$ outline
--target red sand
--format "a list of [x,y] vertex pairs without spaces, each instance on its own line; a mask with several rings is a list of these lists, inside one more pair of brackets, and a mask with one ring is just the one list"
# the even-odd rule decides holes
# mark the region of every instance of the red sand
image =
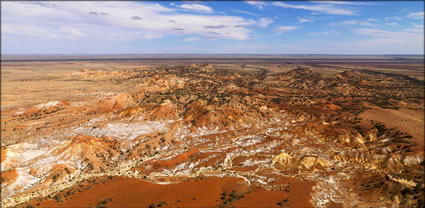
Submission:
[[[237,178],[226,178],[210,177],[199,180],[190,179],[181,183],[164,185],[150,183],[143,180],[131,178],[117,177],[111,179],[101,178],[97,178],[98,184],[93,185],[86,183],[83,189],[91,187],[81,192],[76,192],[67,198],[62,195],[69,190],[61,192],[63,202],[56,202],[52,199],[48,199],[41,202],[34,200],[30,204],[45,207],[94,207],[100,202],[111,197],[111,202],[107,203],[107,207],[147,207],[152,204],[158,205],[162,201],[168,202],[165,207],[216,207],[224,202],[220,198],[222,193],[227,192],[227,198],[233,190],[245,197],[233,201],[229,206],[240,207],[279,207],[278,202],[282,202],[282,206],[297,207],[312,207],[310,202],[312,187],[315,183],[311,181],[302,181],[298,179],[283,179],[275,182],[275,184],[289,184],[288,190],[284,190],[268,191],[263,188],[257,187],[249,187],[243,179]],[[74,191],[78,189],[75,185]],[[107,182],[102,183],[103,179]]]
[[[39,203],[41,207],[95,207],[97,203],[110,197],[112,200],[107,207],[147,207],[153,203],[156,205],[162,201],[166,201],[169,207],[214,207],[219,204],[220,194],[226,191],[228,194],[234,190],[243,191],[247,189],[247,185],[242,178],[222,178],[212,177],[197,181],[191,180],[191,181],[165,185],[154,184],[138,179],[130,178],[116,177],[111,180],[107,179],[105,184],[99,183],[92,188],[81,192],[77,192],[70,196],[66,201],[63,196],[64,202],[58,203],[50,199]],[[35,199],[31,204],[38,204]]]

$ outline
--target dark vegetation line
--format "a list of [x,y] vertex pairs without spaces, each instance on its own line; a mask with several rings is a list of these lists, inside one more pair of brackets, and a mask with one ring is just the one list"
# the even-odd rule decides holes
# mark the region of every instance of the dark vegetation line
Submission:
[[377,75],[385,75],[390,77],[401,78],[412,82],[419,85],[425,85],[425,82],[421,80],[416,79],[409,76],[405,75],[390,73],[381,72],[368,69],[362,69],[361,71],[368,74]]
[[[407,75],[397,74],[393,73],[383,72],[371,69],[362,69],[359,71],[367,74],[378,75],[385,75],[389,77],[401,78],[412,82],[419,85],[425,85],[425,81],[419,80],[415,78],[411,77]],[[352,69],[344,67],[337,66],[333,66],[318,64],[310,64],[314,67],[325,67],[338,69],[351,70],[357,71],[357,69]]]

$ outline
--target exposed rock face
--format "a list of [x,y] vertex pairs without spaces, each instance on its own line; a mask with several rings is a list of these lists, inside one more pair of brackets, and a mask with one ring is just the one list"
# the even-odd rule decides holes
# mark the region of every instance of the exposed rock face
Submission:
[[282,152],[273,159],[273,164],[278,163],[283,166],[290,166],[291,164],[292,157],[286,153]]
[[[367,107],[365,103],[378,105],[383,101],[388,101],[394,87],[402,87],[400,97],[415,96],[423,100],[422,87],[407,80],[394,81],[393,87],[373,81],[378,76],[364,72],[345,72],[330,74],[323,74],[311,71],[307,68],[299,67],[284,73],[271,73],[264,69],[256,71],[236,71],[210,66],[212,65],[194,65],[136,71],[130,76],[114,81],[125,82],[130,90],[75,107],[71,104],[47,103],[33,117],[15,116],[20,125],[32,125],[35,119],[42,121],[52,114],[56,116],[63,114],[72,117],[65,122],[59,120],[54,123],[56,129],[42,135],[43,139],[34,137],[34,141],[2,146],[2,192],[2,206],[13,206],[37,197],[44,197],[94,176],[117,175],[144,179],[156,183],[173,183],[188,178],[213,176],[242,178],[247,184],[270,190],[282,189],[278,181],[289,178],[314,181],[311,204],[318,207],[330,206],[335,203],[348,207],[355,206],[386,206],[415,207],[423,202],[423,152],[418,150],[418,144],[408,135],[395,129],[390,129],[379,123],[363,124],[356,116]],[[24,128],[18,132],[31,136],[33,132]],[[415,105],[413,101],[406,100],[404,106]],[[87,70],[80,73],[92,75],[91,70]],[[397,103],[388,103],[384,105],[396,107]]]

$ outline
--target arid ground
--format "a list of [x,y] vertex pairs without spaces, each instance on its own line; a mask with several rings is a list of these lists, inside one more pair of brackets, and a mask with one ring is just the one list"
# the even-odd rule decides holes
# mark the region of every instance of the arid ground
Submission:
[[182,59],[176,58],[120,60],[72,60],[67,57],[54,60],[35,61],[28,57],[26,61],[15,60],[1,63],[1,207],[420,207],[424,205],[424,70],[423,59],[411,59],[404,57],[310,58],[244,57]]

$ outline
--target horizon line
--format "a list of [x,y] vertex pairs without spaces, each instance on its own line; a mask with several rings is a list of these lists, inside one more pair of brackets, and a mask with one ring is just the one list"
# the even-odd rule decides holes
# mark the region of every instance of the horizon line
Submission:
[[411,54],[407,53],[407,54],[396,53],[392,54],[393,53],[381,54],[348,54],[350,53],[345,54],[325,53],[320,54],[316,53],[287,53],[283,54],[275,53],[257,53],[259,54],[253,53],[103,53],[48,53],[7,53],[3,54],[2,52],[1,56],[18,55],[258,55],[281,56],[288,56],[297,55],[299,56],[306,55],[321,56],[319,55],[336,56],[395,56],[399,55],[420,56],[424,56],[425,54]]

